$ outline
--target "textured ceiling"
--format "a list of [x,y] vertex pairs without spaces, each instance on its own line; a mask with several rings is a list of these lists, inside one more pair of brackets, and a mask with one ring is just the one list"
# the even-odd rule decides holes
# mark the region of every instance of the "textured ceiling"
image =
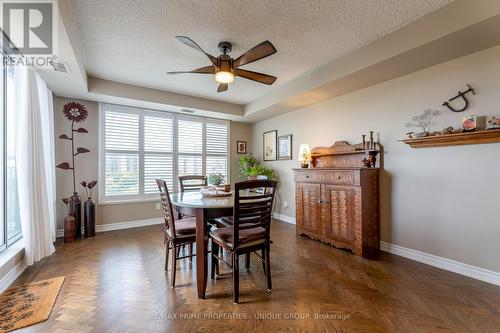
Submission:
[[226,40],[234,44],[231,56],[235,58],[253,46],[267,39],[271,41],[278,50],[277,54],[243,67],[243,68],[277,76],[276,86],[343,56],[451,2],[447,0],[324,0],[306,1],[284,0],[242,1],[231,0],[221,1],[152,0],[144,1],[120,0],[59,0],[60,10],[71,40],[89,76],[102,78],[186,94],[242,104],[250,102],[271,91],[271,87],[240,78],[231,83],[228,92],[216,93],[217,84],[212,76],[191,74],[172,76],[165,75],[165,71],[186,70],[209,65],[209,61],[200,53],[175,40],[174,35],[185,35],[190,37],[209,53],[217,57],[217,43]]

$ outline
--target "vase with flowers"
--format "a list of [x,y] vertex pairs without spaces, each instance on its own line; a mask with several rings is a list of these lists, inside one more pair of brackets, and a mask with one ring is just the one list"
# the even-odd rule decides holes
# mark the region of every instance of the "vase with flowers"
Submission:
[[95,236],[95,203],[92,199],[93,191],[97,183],[98,182],[94,180],[89,182],[82,181],[80,184],[84,187],[87,195],[87,200],[84,204],[84,237],[86,238]]

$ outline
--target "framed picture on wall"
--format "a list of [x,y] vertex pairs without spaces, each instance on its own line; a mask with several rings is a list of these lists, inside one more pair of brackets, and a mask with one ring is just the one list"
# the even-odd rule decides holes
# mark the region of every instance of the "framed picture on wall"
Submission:
[[246,141],[237,141],[237,154],[246,154],[247,152],[247,145]]
[[278,160],[291,160],[292,158],[292,136],[293,135],[289,134],[287,135],[279,136],[278,139]]
[[271,131],[265,132],[263,135],[263,157],[264,161],[273,161],[277,159],[277,133],[276,129]]

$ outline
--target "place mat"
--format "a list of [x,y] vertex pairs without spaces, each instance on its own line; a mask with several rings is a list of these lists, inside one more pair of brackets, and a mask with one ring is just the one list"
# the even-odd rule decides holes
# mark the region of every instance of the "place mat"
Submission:
[[8,289],[0,295],[0,332],[7,332],[32,325],[47,320],[49,317],[65,277],[63,276],[14,287]]

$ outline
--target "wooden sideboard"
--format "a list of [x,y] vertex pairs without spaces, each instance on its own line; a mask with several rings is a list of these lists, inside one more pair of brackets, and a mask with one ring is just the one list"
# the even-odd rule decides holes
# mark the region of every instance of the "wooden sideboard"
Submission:
[[[338,142],[330,148],[316,148],[312,150],[313,163],[317,167],[294,169],[294,176],[296,187],[296,226],[297,234],[302,235],[331,244],[337,247],[351,250],[354,254],[365,257],[369,257],[378,253],[379,249],[379,177],[380,157],[380,146],[376,145],[373,149],[362,149],[357,145],[350,145],[345,142]],[[373,162],[372,167],[365,167],[368,158]]]

